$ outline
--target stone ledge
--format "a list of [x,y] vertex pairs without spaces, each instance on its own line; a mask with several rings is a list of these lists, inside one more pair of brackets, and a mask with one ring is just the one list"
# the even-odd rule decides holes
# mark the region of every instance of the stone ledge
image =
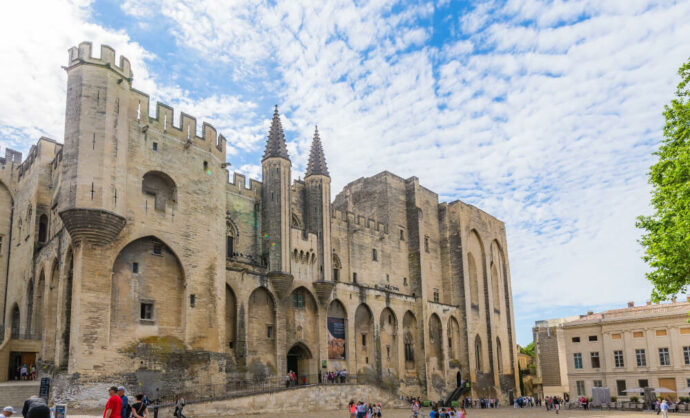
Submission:
[[97,245],[106,245],[112,242],[126,225],[126,218],[108,211],[99,209],[73,208],[64,210],[59,213],[64,225],[74,242],[80,242],[85,241]]
[[273,287],[277,295],[280,299],[284,298],[288,293],[292,285],[294,278],[292,274],[278,271],[268,272],[267,276]]

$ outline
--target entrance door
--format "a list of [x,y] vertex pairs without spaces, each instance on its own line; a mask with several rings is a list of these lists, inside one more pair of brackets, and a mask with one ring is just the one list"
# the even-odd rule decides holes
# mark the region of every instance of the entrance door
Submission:
[[309,362],[312,358],[311,352],[307,347],[300,343],[293,346],[287,353],[287,371],[293,370],[297,377],[297,384],[311,383],[312,379],[309,375],[310,372],[309,367]]

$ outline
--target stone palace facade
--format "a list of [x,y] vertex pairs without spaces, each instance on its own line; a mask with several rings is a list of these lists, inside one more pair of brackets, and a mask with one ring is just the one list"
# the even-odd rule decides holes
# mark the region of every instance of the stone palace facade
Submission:
[[0,300],[3,310],[4,337],[0,350],[0,379],[13,379],[18,363],[37,362],[40,375],[53,375],[55,393],[118,382],[180,390],[185,386],[218,383],[242,377],[282,376],[290,369],[310,379],[327,370],[346,369],[348,374],[373,379],[403,393],[437,399],[455,389],[458,372],[472,383],[472,395],[507,398],[518,394],[515,332],[505,226],[500,220],[462,201],[440,202],[437,194],[420,185],[416,177],[404,179],[388,172],[353,181],[331,200],[330,178],[318,131],[314,135],[305,180],[294,180],[279,115],[276,107],[262,162],[262,181],[249,180],[236,172],[228,182],[225,138],[209,125],[183,113],[173,122],[173,109],[132,88],[131,63],[104,45],[97,59],[89,42],[69,50],[64,145],[46,138],[39,139],[23,162],[21,154],[9,149],[0,161]]

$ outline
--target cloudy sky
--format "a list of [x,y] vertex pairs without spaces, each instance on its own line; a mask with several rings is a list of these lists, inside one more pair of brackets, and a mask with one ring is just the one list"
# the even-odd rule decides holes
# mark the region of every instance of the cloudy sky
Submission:
[[443,201],[460,199],[486,210],[506,222],[519,344],[529,343],[533,321],[624,305],[629,299],[643,304],[650,294],[634,222],[637,215],[649,212],[646,174],[661,135],[663,106],[673,97],[678,67],[690,58],[690,1],[639,0],[543,1],[536,0],[478,1],[372,1],[138,0],[92,2],[88,0],[27,1],[4,3],[0,15],[0,144],[24,151],[42,134],[62,142],[66,78],[61,66],[67,64],[67,48],[85,40],[108,44],[133,62],[134,87],[214,125],[229,139],[228,159],[237,170],[256,178],[260,177],[260,157],[273,104],[279,104],[297,177],[303,173],[313,126],[318,123],[336,191],[353,179],[386,169],[405,177],[418,176],[422,184],[438,192]]

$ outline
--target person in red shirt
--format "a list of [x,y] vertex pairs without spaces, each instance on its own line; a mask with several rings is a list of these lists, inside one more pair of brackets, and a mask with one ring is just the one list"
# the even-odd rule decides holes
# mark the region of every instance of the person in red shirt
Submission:
[[110,387],[109,392],[110,397],[106,403],[103,418],[121,418],[122,400],[118,395],[117,392],[118,387],[112,386],[114,387]]

